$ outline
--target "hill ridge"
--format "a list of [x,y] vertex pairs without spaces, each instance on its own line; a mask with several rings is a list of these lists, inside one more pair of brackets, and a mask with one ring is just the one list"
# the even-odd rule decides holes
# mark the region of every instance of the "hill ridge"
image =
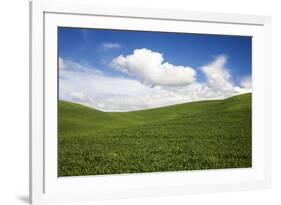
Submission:
[[92,109],[100,112],[107,113],[122,113],[137,112],[149,110],[160,109],[174,106],[183,105],[191,103],[203,102],[216,101],[222,101],[235,98],[240,96],[251,95],[253,94],[251,93],[242,93],[244,94],[235,95],[227,98],[221,99],[210,99],[194,101],[187,102],[181,103],[170,105],[159,107],[143,109],[139,110],[129,111],[103,111],[96,108],[92,107],[89,105],[82,104],[75,102],[68,101],[64,100],[59,100],[59,103],[69,103],[78,105]]

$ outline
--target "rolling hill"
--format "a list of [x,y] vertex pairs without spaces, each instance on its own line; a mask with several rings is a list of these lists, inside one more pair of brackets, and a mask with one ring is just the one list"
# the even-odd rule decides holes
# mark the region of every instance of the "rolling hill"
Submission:
[[251,114],[251,94],[244,94],[223,100],[215,100],[195,102],[139,111],[127,112],[103,112],[81,105],[64,101],[59,101],[59,176],[74,176],[131,173],[190,170],[252,167]]

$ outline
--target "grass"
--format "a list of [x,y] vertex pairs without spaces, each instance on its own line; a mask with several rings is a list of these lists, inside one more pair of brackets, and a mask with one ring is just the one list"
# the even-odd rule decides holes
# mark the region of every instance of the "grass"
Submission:
[[243,168],[252,166],[251,115],[251,94],[245,94],[222,100],[194,102],[160,108],[129,112],[103,112],[81,105],[59,100],[59,176],[74,176],[131,173],[190,170],[233,168]]

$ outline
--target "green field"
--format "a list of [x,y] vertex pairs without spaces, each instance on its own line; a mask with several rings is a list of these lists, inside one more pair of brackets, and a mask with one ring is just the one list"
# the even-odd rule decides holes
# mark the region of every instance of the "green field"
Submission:
[[218,100],[195,102],[153,109],[130,112],[103,112],[81,105],[59,100],[59,176],[70,176],[93,175],[150,172],[191,170],[252,167],[251,112],[251,94],[244,94],[223,100]]

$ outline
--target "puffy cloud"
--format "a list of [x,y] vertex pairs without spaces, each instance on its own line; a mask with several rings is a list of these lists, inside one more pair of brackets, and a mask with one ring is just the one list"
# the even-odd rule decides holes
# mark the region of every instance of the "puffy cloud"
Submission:
[[111,66],[118,71],[129,74],[129,75],[134,77],[142,82],[142,83],[155,86],[155,85],[170,86],[181,86],[190,84],[195,81],[196,72],[192,67],[176,66],[164,61],[163,55],[160,53],[151,51],[151,50],[143,48],[144,49],[138,49],[134,50],[133,54],[125,56],[121,55],[111,61]]
[[[61,59],[64,63],[64,69],[59,70],[59,98],[65,100],[83,104],[104,111],[128,111],[145,109],[165,106],[193,101],[213,99],[223,99],[235,95],[251,91],[249,86],[250,78],[244,78],[241,82],[241,87],[234,84],[231,80],[231,74],[225,67],[227,60],[225,56],[219,56],[212,62],[204,66],[200,69],[206,77],[206,82],[197,82],[195,78],[187,83],[178,83],[183,81],[181,77],[177,77],[178,82],[168,76],[161,76],[162,75],[169,75],[171,71],[169,69],[176,69],[174,67],[187,68],[189,67],[177,66],[167,69],[170,71],[159,71],[158,69],[166,70],[163,61],[163,56],[159,53],[150,51],[146,49],[138,49],[145,52],[141,54],[132,54],[133,58],[129,56],[122,56],[114,59],[119,59],[114,68],[119,71],[135,77],[132,79],[121,77],[115,77],[104,74],[99,70],[92,67],[86,66],[70,60]],[[156,84],[155,79],[144,79],[145,77],[149,78],[149,75],[157,75],[148,69],[140,70],[145,67],[136,64],[134,60],[139,61],[139,64],[153,66],[159,65],[155,72],[159,72],[162,80],[162,84]],[[143,55],[149,53],[147,63]],[[181,74],[190,76],[189,72]],[[144,77],[136,77],[140,75]],[[119,67],[116,65],[123,65]]]
[[[164,91],[160,89],[147,87],[138,81],[137,80],[119,77],[112,77],[104,75],[101,71],[69,60],[64,60],[65,64],[65,68],[59,71],[59,98],[63,100],[79,103],[93,107],[100,110],[109,111],[123,111],[139,109],[149,107],[153,107],[154,103],[150,104],[150,101],[142,100],[138,102],[137,97],[145,99],[151,96],[163,96]],[[161,103],[165,104],[165,100]]]
[[104,50],[117,49],[121,48],[122,46],[118,43],[112,43],[109,42],[105,43],[101,44],[101,45]]
[[202,70],[206,77],[208,85],[213,91],[226,93],[233,92],[234,88],[234,86],[231,80],[231,76],[229,72],[225,67],[226,61],[227,63],[227,59],[224,55],[220,55],[222,56],[219,56],[211,63],[202,67]]
[[202,67],[201,69],[205,75],[207,81],[206,85],[209,89],[211,94],[209,94],[215,98],[224,98],[239,94],[251,92],[251,79],[245,78],[241,83],[242,87],[240,87],[234,84],[231,74],[225,66],[227,62],[227,57],[223,55],[219,55],[213,62]]

